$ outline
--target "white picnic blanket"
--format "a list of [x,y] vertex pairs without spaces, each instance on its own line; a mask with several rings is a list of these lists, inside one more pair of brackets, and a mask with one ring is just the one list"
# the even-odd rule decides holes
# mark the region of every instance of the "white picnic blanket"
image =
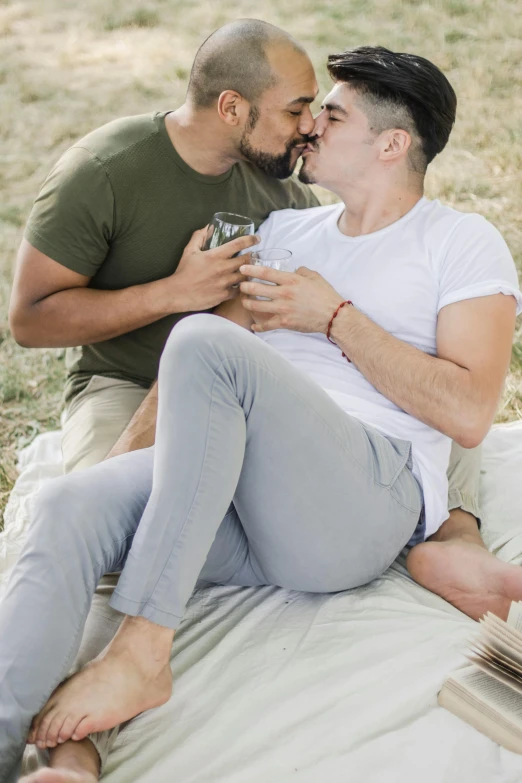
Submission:
[[[334,595],[310,595],[271,587],[245,588],[216,586],[195,591],[182,626],[176,634],[172,662],[175,685],[170,702],[137,718],[119,735],[103,779],[108,783],[305,783],[362,781],[370,783],[514,783],[522,782],[522,757],[503,749],[437,705],[436,695],[448,673],[465,662],[461,652],[475,623],[452,606],[414,583],[407,575],[402,556],[381,578],[366,586]],[[486,545],[503,560],[522,564],[522,422],[494,427],[485,442],[481,491]],[[31,500],[40,485],[61,473],[59,432],[39,436],[20,456],[21,473],[7,507],[5,532],[0,538],[0,591],[23,543]]]

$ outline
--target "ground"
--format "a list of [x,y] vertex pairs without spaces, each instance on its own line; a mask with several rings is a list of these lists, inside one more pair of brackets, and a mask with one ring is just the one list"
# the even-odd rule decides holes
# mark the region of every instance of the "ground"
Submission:
[[[324,66],[328,54],[367,43],[423,55],[437,64],[451,81],[459,97],[458,120],[448,148],[430,167],[426,194],[464,211],[479,211],[501,230],[513,253],[518,269],[522,269],[522,23],[519,0],[257,0],[228,0],[200,2],[169,0],[85,0],[80,4],[73,0],[0,0],[0,279],[0,517],[16,475],[16,452],[42,431],[58,427],[64,374],[64,351],[19,348],[8,333],[7,309],[14,259],[31,205],[45,176],[62,152],[88,131],[117,117],[179,106],[184,96],[191,63],[200,42],[218,26],[237,17],[259,17],[287,29],[307,47],[317,68],[322,96],[330,83]],[[522,417],[522,324],[518,327],[512,365],[497,422]]]

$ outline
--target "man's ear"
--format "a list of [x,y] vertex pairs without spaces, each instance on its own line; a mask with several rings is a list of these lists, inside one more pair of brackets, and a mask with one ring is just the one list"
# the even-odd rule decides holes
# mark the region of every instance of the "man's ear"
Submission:
[[222,92],[219,96],[217,104],[217,109],[220,119],[230,126],[235,127],[243,125],[248,115],[248,103],[238,92],[231,90],[227,90]]
[[400,129],[391,129],[382,134],[380,157],[384,162],[392,162],[407,155],[411,145],[412,140],[410,135],[407,131]]

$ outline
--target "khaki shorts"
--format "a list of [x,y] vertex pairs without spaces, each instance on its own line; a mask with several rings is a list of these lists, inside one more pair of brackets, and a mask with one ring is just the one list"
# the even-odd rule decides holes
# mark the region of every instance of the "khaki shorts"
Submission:
[[129,423],[137,409],[148,394],[147,390],[131,382],[94,375],[85,389],[72,399],[65,411],[65,420],[63,425],[62,450],[65,473],[81,470],[102,461],[107,455]]

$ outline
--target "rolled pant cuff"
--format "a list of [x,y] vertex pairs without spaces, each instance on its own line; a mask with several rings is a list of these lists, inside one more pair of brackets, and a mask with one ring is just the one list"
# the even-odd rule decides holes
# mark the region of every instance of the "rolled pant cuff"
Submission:
[[148,603],[140,603],[123,597],[115,591],[110,600],[110,606],[123,614],[131,616],[139,616],[159,625],[175,630],[178,628],[182,621],[182,616],[175,615],[156,608]]
[[464,493],[462,493],[459,489],[453,488],[449,490],[448,506],[448,510],[460,509],[472,515],[476,518],[479,531],[481,527],[481,513],[477,498],[475,496]]

